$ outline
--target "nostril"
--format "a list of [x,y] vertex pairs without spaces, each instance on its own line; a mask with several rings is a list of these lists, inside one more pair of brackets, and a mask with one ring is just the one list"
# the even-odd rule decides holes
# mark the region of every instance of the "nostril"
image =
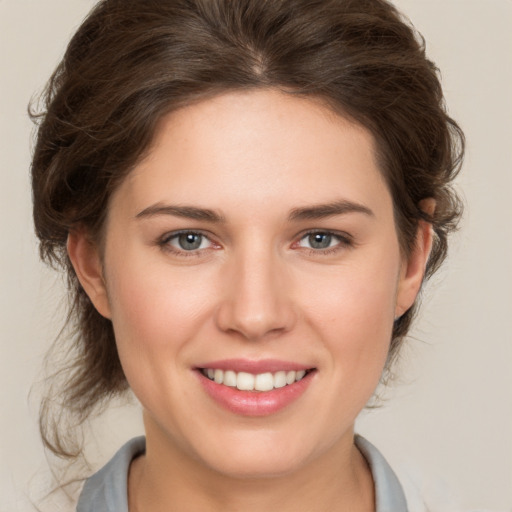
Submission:
[[227,333],[237,334],[248,340],[257,340],[270,337],[277,336],[289,330],[291,323],[287,318],[287,314],[277,314],[277,308],[267,306],[255,308],[249,308],[240,304],[224,304],[218,314],[217,319],[217,323],[220,329]]

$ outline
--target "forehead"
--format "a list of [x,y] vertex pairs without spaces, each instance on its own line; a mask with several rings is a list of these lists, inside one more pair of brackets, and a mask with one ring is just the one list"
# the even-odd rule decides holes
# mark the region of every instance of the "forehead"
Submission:
[[376,161],[375,142],[370,132],[363,127],[333,112],[316,100],[307,99],[272,90],[256,90],[249,92],[230,92],[184,107],[164,117],[159,124],[151,147],[145,159],[139,163],[121,186],[117,195],[128,196],[132,205],[141,209],[152,203],[164,200],[187,204],[198,203],[205,207],[233,204],[244,205],[246,209],[283,204],[328,202],[340,198],[361,202],[367,201],[372,197],[390,200],[388,191]]

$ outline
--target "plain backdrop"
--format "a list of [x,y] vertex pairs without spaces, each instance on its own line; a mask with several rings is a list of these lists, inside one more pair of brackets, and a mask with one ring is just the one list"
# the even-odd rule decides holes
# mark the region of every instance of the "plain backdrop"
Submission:
[[[440,67],[450,113],[459,121],[467,135],[468,149],[465,167],[457,183],[468,205],[461,231],[455,236],[448,262],[424,293],[422,313],[401,361],[401,381],[389,392],[386,404],[378,410],[363,414],[357,429],[375,443],[395,466],[410,464],[427,474],[443,480],[460,498],[465,509],[512,511],[512,150],[512,0],[396,0],[397,4],[426,38],[428,54]],[[62,55],[68,39],[94,2],[90,0],[0,0],[0,298],[1,326],[0,390],[2,409],[0,424],[0,512],[30,511],[29,500],[49,472],[37,432],[37,400],[28,400],[30,388],[41,378],[43,354],[61,327],[63,290],[60,280],[38,262],[37,247],[32,229],[29,172],[32,127],[25,110],[29,100],[41,88]],[[115,408],[97,423],[90,442],[94,460],[100,465],[127,439],[142,432],[138,406]]]

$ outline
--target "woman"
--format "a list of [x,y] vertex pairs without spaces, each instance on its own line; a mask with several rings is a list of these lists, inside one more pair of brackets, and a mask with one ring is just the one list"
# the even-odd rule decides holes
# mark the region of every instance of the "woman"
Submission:
[[[106,0],[99,3],[77,32],[50,82],[33,161],[34,218],[44,260],[63,265],[69,277],[77,356],[63,392],[66,409],[83,421],[95,407],[131,388],[142,404],[146,437],[127,443],[105,468],[85,482],[77,511],[212,510],[408,510],[404,492],[392,469],[369,442],[354,435],[354,422],[394,360],[410,326],[421,283],[437,269],[446,254],[447,236],[458,220],[460,205],[450,186],[461,162],[463,137],[456,123],[447,116],[435,67],[426,57],[418,37],[390,4],[381,0],[266,1],[244,0],[146,1]],[[75,456],[50,418],[50,398],[43,404],[41,425],[45,444],[59,456]]]

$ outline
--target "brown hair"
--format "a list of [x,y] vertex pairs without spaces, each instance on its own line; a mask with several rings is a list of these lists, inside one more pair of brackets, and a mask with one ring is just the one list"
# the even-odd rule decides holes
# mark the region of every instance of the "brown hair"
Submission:
[[[367,127],[376,138],[379,162],[394,200],[396,223],[403,252],[410,251],[419,219],[430,221],[436,236],[427,269],[427,278],[438,268],[447,253],[447,236],[456,226],[461,206],[450,185],[461,164],[465,138],[456,123],[447,115],[436,67],[426,58],[423,40],[388,1],[379,0],[101,0],[73,36],[64,57],[46,87],[43,112],[32,116],[40,121],[32,167],[35,226],[42,259],[66,270],[71,300],[68,321],[73,341],[72,359],[63,366],[64,384],[60,391],[60,406],[81,424],[97,407],[128,388],[117,353],[111,322],[97,312],[77,280],[65,249],[69,230],[83,225],[95,239],[99,238],[111,194],[147,150],[159,120],[165,114],[191,102],[226,91],[270,87],[306,97],[321,98],[335,111]],[[65,445],[59,431],[59,416],[51,420],[52,400],[47,397],[41,409],[41,432],[46,446],[59,455],[73,457],[81,450]],[[389,360],[393,360],[414,316],[414,306],[395,322]],[[419,207],[424,198],[435,198],[437,207],[431,217]]]

